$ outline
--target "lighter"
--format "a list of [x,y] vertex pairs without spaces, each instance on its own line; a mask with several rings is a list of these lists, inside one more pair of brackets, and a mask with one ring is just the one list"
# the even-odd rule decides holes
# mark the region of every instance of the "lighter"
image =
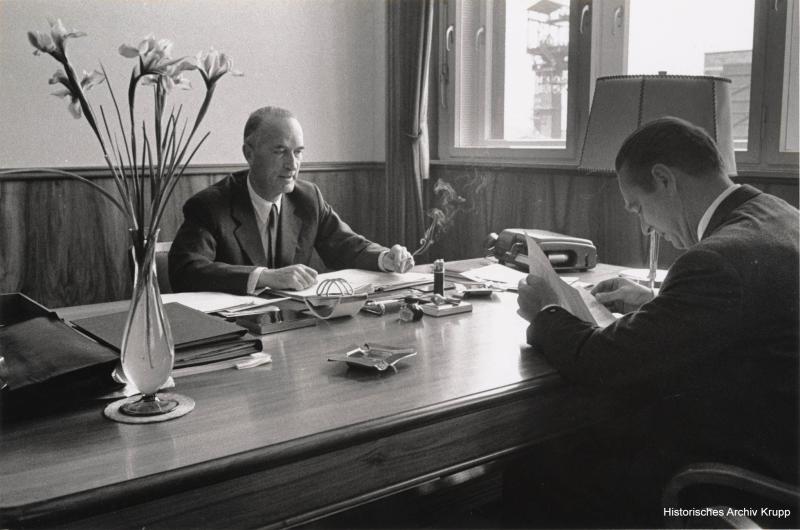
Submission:
[[436,259],[433,264],[433,277],[434,275],[433,292],[435,294],[444,295],[444,283],[445,265],[443,259]]

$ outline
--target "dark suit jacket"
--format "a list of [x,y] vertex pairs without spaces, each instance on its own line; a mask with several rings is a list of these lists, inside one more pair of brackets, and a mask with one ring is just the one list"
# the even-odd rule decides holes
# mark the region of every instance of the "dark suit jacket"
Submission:
[[[256,216],[246,186],[247,170],[229,176],[190,198],[183,207],[184,221],[173,241],[169,255],[170,282],[175,291],[215,291],[245,294],[249,273],[257,266],[267,266],[267,258],[256,223]],[[293,264],[310,264],[314,249],[330,269],[354,268],[378,270],[378,256],[385,248],[355,233],[324,200],[317,186],[306,181],[298,180],[293,191],[283,196],[279,219],[276,266],[281,267]]]
[[604,388],[642,388],[660,403],[648,428],[675,457],[671,461],[711,459],[744,465],[798,483],[798,393],[800,384],[798,354],[798,211],[782,200],[744,185],[725,199],[713,215],[703,239],[673,263],[656,298],[606,328],[595,328],[560,308],[550,307],[538,313],[528,330],[528,339],[568,380]]

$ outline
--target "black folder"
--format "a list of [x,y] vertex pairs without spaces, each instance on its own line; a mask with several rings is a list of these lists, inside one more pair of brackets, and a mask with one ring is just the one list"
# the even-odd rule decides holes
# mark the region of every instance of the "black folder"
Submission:
[[[246,329],[238,325],[207,314],[179,303],[173,302],[164,305],[165,315],[170,324],[174,344],[176,352],[198,346],[237,339],[246,333]],[[88,335],[118,351],[120,351],[128,310],[119,312],[71,321],[73,325]]]
[[0,392],[0,424],[22,417],[29,417],[67,408],[84,399],[108,392],[118,387],[111,375],[119,360],[119,354],[112,349],[96,342],[79,333],[59,318],[57,314],[20,293],[0,294],[0,357],[4,360],[5,370],[1,371],[7,387]]
[[[174,367],[180,367],[198,365],[245,356],[262,350],[261,340],[241,340],[247,330],[236,324],[175,302],[164,305],[165,314],[170,324],[175,350]],[[71,321],[75,327],[101,343],[120,351],[128,311],[113,313]]]

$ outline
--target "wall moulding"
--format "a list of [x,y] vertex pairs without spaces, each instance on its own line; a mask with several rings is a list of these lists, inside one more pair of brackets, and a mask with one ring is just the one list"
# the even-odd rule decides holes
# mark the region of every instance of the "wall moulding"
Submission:
[[[346,171],[358,171],[369,170],[376,171],[385,169],[385,162],[370,161],[346,162],[309,162],[303,163],[301,173],[322,173]],[[0,173],[0,181],[29,180],[43,179],[50,180],[69,180],[71,177],[56,175],[43,171],[39,168],[32,168],[24,173],[2,174],[2,171],[23,170],[27,168],[1,168]],[[197,176],[222,175],[242,170],[247,168],[246,164],[225,164],[223,165],[194,165],[187,168],[184,176]],[[108,168],[100,166],[92,167],[77,167],[51,168],[75,173],[88,179],[94,179],[111,178],[111,174]]]

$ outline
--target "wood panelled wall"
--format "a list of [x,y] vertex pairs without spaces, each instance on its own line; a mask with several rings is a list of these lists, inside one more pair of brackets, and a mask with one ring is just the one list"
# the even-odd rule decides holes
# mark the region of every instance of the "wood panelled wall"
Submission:
[[[124,299],[130,296],[131,282],[127,259],[128,245],[126,229],[123,218],[97,191],[82,183],[68,178],[16,178],[0,177],[0,293],[20,291],[51,308]],[[385,241],[386,224],[382,216],[374,213],[384,209],[384,164],[360,164],[336,164],[303,170],[303,178],[318,184],[326,198],[352,227],[370,239]],[[193,194],[222,178],[224,173],[199,175],[188,175],[182,178],[171,200],[173,206],[164,218],[159,241],[171,241],[182,221],[181,205]],[[114,194],[114,185],[112,179],[100,177],[93,180]],[[368,206],[376,204],[381,205],[377,210]]]
[[[506,168],[437,166],[432,169],[428,192],[428,205],[441,206],[441,195],[432,192],[438,178],[445,180],[466,200],[458,209],[448,230],[440,235],[428,255],[429,259],[440,257],[449,260],[476,256],[483,252],[483,243],[490,232],[498,232],[505,228],[538,228],[590,239],[595,243],[600,261],[631,267],[640,267],[646,264],[648,255],[647,240],[641,233],[637,217],[625,211],[614,175],[578,175],[572,170],[533,170],[529,168]],[[780,197],[798,207],[798,182],[796,178],[737,178],[737,182],[749,184]],[[667,242],[662,242],[658,264],[666,269],[680,253]]]
[[[127,243],[123,219],[95,190],[71,179],[27,178],[0,178],[0,292],[22,291],[50,308],[123,299],[130,295],[130,276],[127,263]],[[465,200],[453,213],[451,226],[418,262],[428,262],[439,257],[449,260],[480,256],[487,234],[511,227],[540,228],[591,239],[596,244],[601,261],[632,267],[644,266],[648,249],[636,217],[624,211],[615,176],[576,175],[574,171],[452,166],[433,166],[427,189],[429,205],[440,206],[433,188],[439,178],[449,182]],[[318,184],[327,200],[355,230],[384,245],[396,242],[396,231],[386,223],[386,187],[383,163],[304,167],[303,177]],[[223,177],[222,173],[184,176],[172,199],[173,207],[164,220],[160,241],[172,240],[182,218],[180,207],[188,197]],[[798,205],[798,179],[771,179],[739,178],[738,182],[746,182]],[[661,246],[660,265],[666,268],[679,255],[667,242]],[[111,191],[113,182],[108,178],[94,180]],[[416,242],[398,241],[412,249]]]

